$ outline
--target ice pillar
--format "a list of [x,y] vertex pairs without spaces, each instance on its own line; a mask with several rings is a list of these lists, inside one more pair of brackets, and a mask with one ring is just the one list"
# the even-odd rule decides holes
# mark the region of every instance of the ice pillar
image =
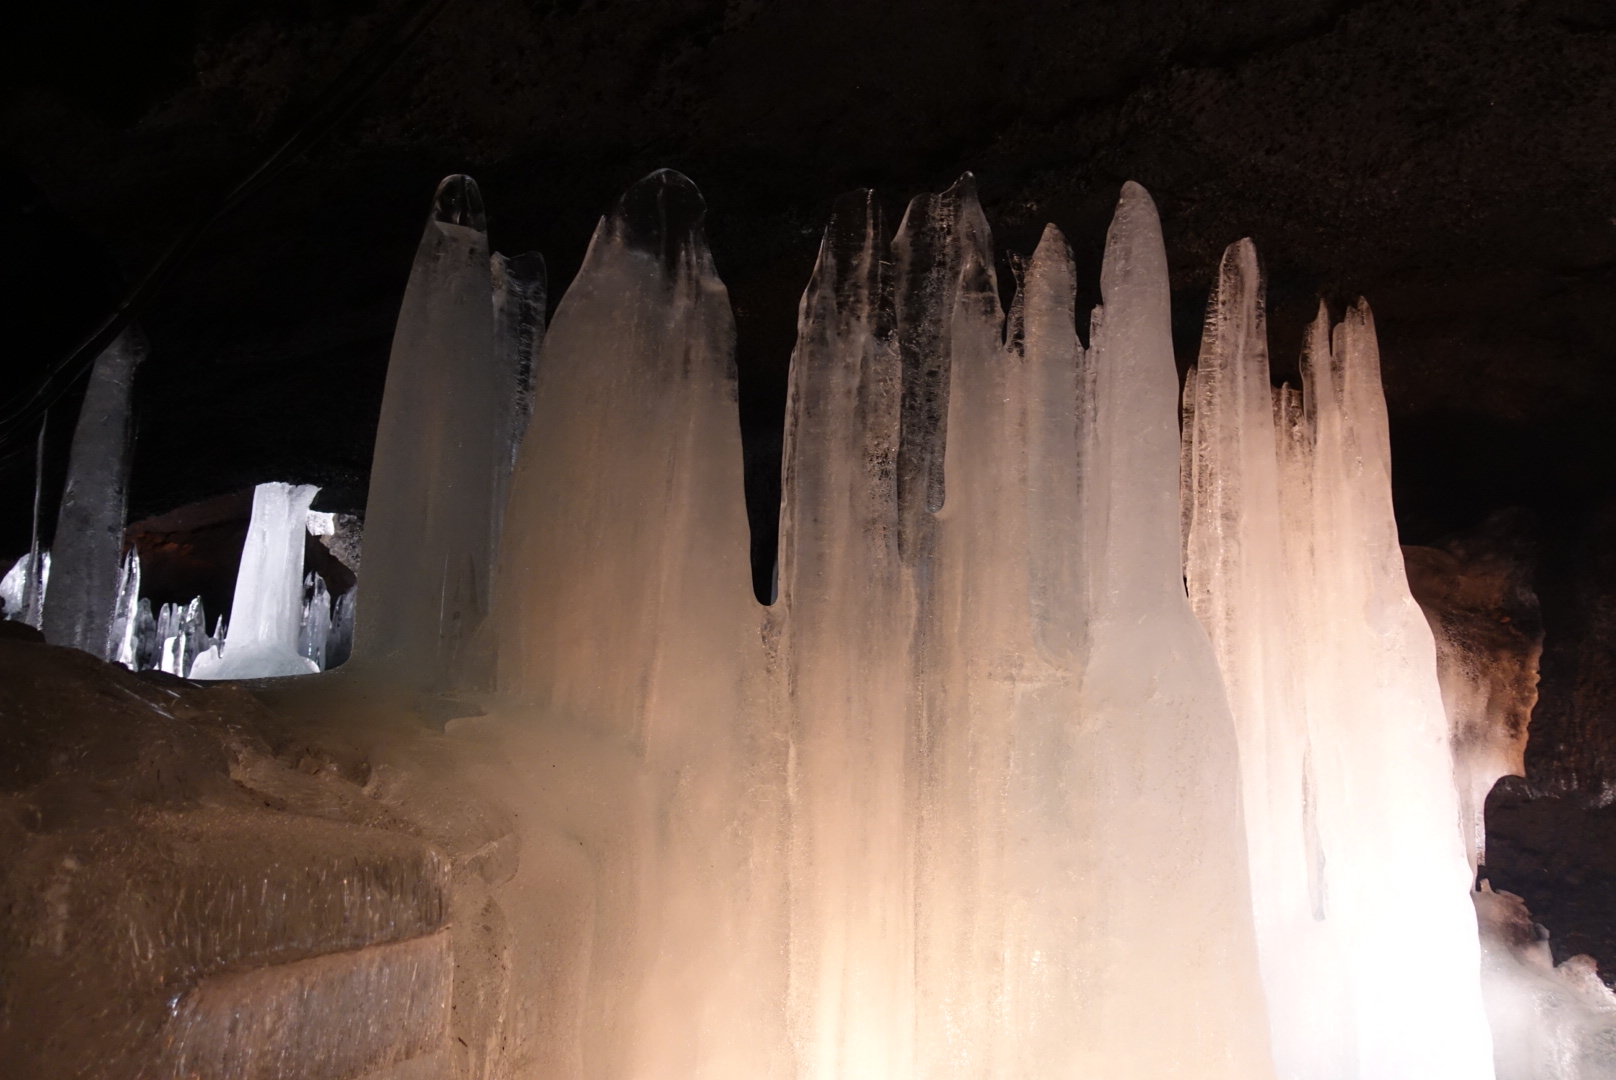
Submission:
[[911,759],[914,605],[911,578],[899,557],[896,467],[902,378],[893,318],[892,268],[880,208],[872,192],[863,191],[838,199],[799,313],[797,345],[792,357],[785,434],[779,602],[774,610],[785,656],[792,774],[790,1013],[800,1077],[911,1076],[913,1065],[914,1002],[912,849],[914,831],[908,789]]
[[1188,520],[1185,572],[1191,603],[1211,639],[1228,691],[1240,749],[1243,799],[1255,918],[1277,1070],[1282,1078],[1342,1079],[1356,1075],[1353,1026],[1339,913],[1329,911],[1324,875],[1328,854],[1322,846],[1316,757],[1302,694],[1302,638],[1297,620],[1313,602],[1302,586],[1312,539],[1282,512],[1280,461],[1275,396],[1270,386],[1263,287],[1256,251],[1249,239],[1227,249],[1208,306],[1198,364],[1186,376],[1184,424],[1186,459],[1184,505]]
[[1071,929],[1070,963],[1089,974],[1084,1003],[1084,1046],[1071,1059],[1073,1071],[1112,1076],[1263,1076],[1272,1074],[1252,921],[1236,738],[1218,663],[1184,593],[1180,559],[1178,387],[1170,334],[1168,270],[1157,211],[1143,187],[1125,184],[1107,239],[1101,279],[1103,306],[1094,313],[1091,350],[1095,424],[1082,470],[1085,561],[1092,612],[1083,664],[1080,710],[1068,730],[1074,768],[1062,790],[1071,826],[1083,840],[1075,860],[1090,894],[1087,909]]
[[1479,955],[1431,632],[1409,593],[1392,514],[1387,426],[1372,319],[1361,301],[1331,338],[1325,311],[1310,330],[1303,359],[1304,393],[1270,391],[1256,251],[1244,240],[1225,255],[1188,401],[1189,438],[1187,580],[1227,678],[1240,737],[1256,911],[1279,1068],[1284,1077],[1489,1077],[1489,1041],[1479,993]]
[[195,658],[190,674],[197,679],[265,678],[318,672],[319,667],[298,651],[303,612],[303,564],[309,506],[319,488],[266,482],[255,489],[251,519],[236,580],[229,629],[222,644]]
[[73,437],[66,484],[59,511],[53,548],[54,580],[43,607],[43,632],[50,643],[82,649],[104,659],[112,658],[110,640],[118,597],[128,481],[133,435],[131,396],[134,374],[147,349],[138,329],[129,328],[113,341],[94,363]]
[[441,182],[412,268],[395,331],[373,460],[365,522],[363,597],[358,604],[354,664],[362,669],[385,671],[392,681],[422,689],[451,689],[469,679],[470,639],[487,612],[494,545],[493,510],[500,472],[508,466],[509,447],[499,436],[508,426],[510,389],[495,358],[490,260],[481,195],[473,179],[457,174]]
[[593,1076],[758,1077],[785,1073],[781,807],[785,749],[768,718],[762,613],[751,596],[730,303],[705,245],[703,199],[686,177],[659,170],[632,187],[600,226],[545,338],[537,371],[532,421],[519,456],[506,522],[498,611],[500,687],[525,702],[533,734],[580,775],[611,776],[555,808],[558,851],[588,860],[576,883],[578,920],[593,928],[581,945],[559,916],[537,931],[544,956],[577,957],[576,996],[552,998],[555,1036],[537,1043],[542,1068],[564,1073],[582,1059]]

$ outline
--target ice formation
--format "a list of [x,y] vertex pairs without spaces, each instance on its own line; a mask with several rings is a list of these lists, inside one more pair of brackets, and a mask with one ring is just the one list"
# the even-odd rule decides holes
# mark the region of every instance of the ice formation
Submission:
[[10,620],[24,622],[38,629],[40,624],[40,604],[49,584],[51,561],[50,551],[36,551],[20,556],[0,581],[0,603],[4,604],[4,616]]
[[327,649],[332,629],[332,602],[323,577],[311,572],[304,579],[304,599],[298,637],[298,651],[320,670],[326,670]]
[[222,642],[197,655],[189,672],[196,679],[262,678],[315,672],[320,669],[297,649],[303,612],[303,564],[308,508],[318,490],[315,486],[266,483],[255,488],[251,521],[236,580],[229,630]]
[[[872,199],[840,203],[802,308],[789,415],[781,605],[766,614],[749,598],[728,304],[700,237],[701,200],[684,178],[660,172],[633,188],[601,229],[546,338],[507,524],[498,617],[501,685],[542,749],[528,752],[568,769],[567,792],[528,811],[579,842],[590,867],[571,902],[589,912],[588,966],[552,978],[571,988],[536,1059],[590,1075],[967,1077],[1055,1075],[1263,1077],[1270,1071],[1239,820],[1236,745],[1215,662],[1179,583],[1176,402],[1165,257],[1150,198],[1130,185],[1112,229],[1093,356],[1077,343],[1071,258],[1053,230],[1031,263],[1006,345],[987,228],[970,182],[913,204],[888,253]],[[560,908],[532,949],[558,958],[582,955]]]
[[1488,1077],[1492,1068],[1478,976],[1478,946],[1447,731],[1430,631],[1409,592],[1392,514],[1387,426],[1373,321],[1361,300],[1333,332],[1323,308],[1308,335],[1301,392],[1270,389],[1261,279],[1254,247],[1242,240],[1226,252],[1208,314],[1199,362],[1185,385],[1185,573],[1192,601],[1211,637],[1227,682],[1240,742],[1253,897],[1280,1077]]
[[354,662],[399,682],[436,690],[467,682],[472,638],[487,612],[494,550],[493,525],[497,478],[510,456],[508,434],[514,374],[504,369],[494,351],[494,305],[482,198],[472,178],[455,174],[441,182],[417,252],[395,330],[376,441],[365,521],[365,601],[358,609]]
[[104,659],[116,658],[108,652],[119,592],[133,430],[131,396],[134,374],[147,349],[139,331],[130,327],[115,340],[94,362],[73,437],[66,483],[57,519],[53,550],[57,578],[43,606],[43,632],[50,643],[78,648]]

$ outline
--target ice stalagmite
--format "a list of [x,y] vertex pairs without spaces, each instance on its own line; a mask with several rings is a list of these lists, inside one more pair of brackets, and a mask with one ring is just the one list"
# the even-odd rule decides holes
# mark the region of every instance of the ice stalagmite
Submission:
[[125,330],[94,362],[74,434],[66,484],[58,514],[53,551],[55,578],[43,608],[43,631],[50,643],[78,648],[105,659],[115,659],[106,652],[118,597],[127,500],[126,493],[133,439],[131,393],[135,370],[147,351],[143,336],[133,328]]
[[1189,429],[1187,581],[1225,672],[1240,736],[1255,905],[1280,1076],[1334,1078],[1488,1077],[1490,1046],[1479,994],[1479,955],[1431,634],[1408,589],[1392,515],[1387,427],[1372,320],[1361,301],[1331,339],[1324,311],[1307,336],[1303,393],[1269,390],[1260,278],[1254,249],[1244,240],[1226,253],[1212,302],[1186,419]]
[[303,611],[303,566],[308,508],[319,488],[310,485],[294,486],[282,483],[265,483],[255,489],[251,519],[236,580],[229,630],[222,643],[196,657],[190,673],[196,679],[264,678],[317,672],[319,668],[297,650]]
[[523,886],[546,891],[546,908],[516,930],[552,961],[547,972],[526,972],[513,991],[543,1028],[513,1036],[542,1075],[749,1078],[786,1075],[782,807],[786,749],[769,722],[762,612],[751,596],[730,307],[704,242],[702,197],[683,175],[662,170],[634,185],[597,229],[578,275],[558,307],[538,364],[532,421],[520,453],[506,518],[497,614],[500,686],[524,704],[514,720],[539,766],[527,814],[550,824],[523,841]]
[[1082,1049],[1071,1058],[1071,1075],[1253,1077],[1272,1074],[1253,930],[1235,733],[1217,661],[1185,595],[1180,562],[1178,387],[1170,334],[1168,273],[1157,211],[1144,188],[1125,184],[1107,239],[1101,282],[1103,307],[1094,314],[1091,350],[1095,424],[1082,470],[1086,578],[1092,605],[1078,714],[1068,729],[1074,768],[1060,791],[1069,808],[1066,819],[1081,839],[1074,863],[1089,890],[1087,909],[1073,920],[1067,961],[1086,974]]
[[913,587],[899,556],[897,483],[901,372],[893,324],[892,274],[878,201],[866,190],[838,200],[799,312],[798,341],[792,357],[785,439],[778,618],[787,673],[791,760],[791,1029],[801,1077],[909,1076],[913,1066],[914,999],[912,850],[913,824],[909,794],[914,620]]
[[1324,871],[1328,855],[1321,846],[1316,755],[1304,706],[1298,617],[1310,601],[1291,561],[1307,558],[1312,546],[1282,512],[1274,394],[1270,386],[1263,289],[1255,247],[1244,239],[1226,250],[1208,308],[1198,365],[1188,373],[1185,392],[1186,578],[1192,605],[1211,639],[1228,689],[1240,747],[1244,809],[1254,909],[1278,1075],[1285,1079],[1344,1080],[1357,1074],[1341,922],[1327,904]]
[[1347,924],[1351,994],[1361,1077],[1490,1077],[1492,1052],[1478,986],[1479,945],[1469,895],[1470,876],[1460,830],[1451,754],[1431,632],[1407,585],[1391,502],[1389,437],[1373,318],[1361,300],[1326,340],[1324,313],[1311,332],[1302,375],[1312,429],[1313,580],[1304,614],[1306,708],[1319,743],[1318,789],[1329,902]]
[[441,182],[416,255],[396,326],[377,434],[365,520],[364,595],[356,611],[355,664],[417,689],[449,689],[465,681],[470,639],[487,612],[493,551],[493,508],[499,471],[508,465],[509,446],[499,444],[511,392],[494,354],[490,259],[481,194],[472,178],[455,174]]

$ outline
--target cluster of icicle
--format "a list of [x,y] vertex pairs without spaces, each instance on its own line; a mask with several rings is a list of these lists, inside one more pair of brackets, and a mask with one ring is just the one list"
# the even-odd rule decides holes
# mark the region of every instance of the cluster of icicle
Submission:
[[[104,647],[98,655],[136,671],[154,670],[201,679],[274,677],[315,672],[341,664],[351,650],[356,590],[350,589],[333,601],[321,575],[303,572],[304,533],[316,518],[307,508],[318,488],[271,483],[255,488],[252,515],[235,586],[236,632],[231,636],[226,619],[220,616],[211,635],[200,596],[185,604],[163,603],[154,616],[150,600],[141,596],[141,566],[138,551],[131,549],[123,558]],[[39,610],[49,610],[51,556],[47,549],[37,559],[31,554],[20,558],[0,583],[0,600],[7,616],[40,628]],[[222,660],[227,641],[235,643],[229,664]],[[37,587],[31,577],[35,565],[41,567]]]
[[[1274,610],[1232,592],[1207,602],[1202,564],[1258,559],[1229,533],[1209,532],[1197,488],[1191,525],[1198,604],[1212,625],[1222,604],[1236,629],[1206,634],[1185,592],[1181,542],[1179,387],[1171,345],[1168,271],[1156,210],[1142,187],[1126,185],[1109,233],[1087,348],[1078,337],[1073,256],[1053,226],[1019,270],[1015,303],[1002,313],[989,231],[969,180],[913,202],[891,241],[868,193],[839,202],[801,308],[788,407],[778,604],[760,608],[750,592],[730,307],[703,240],[701,197],[684,177],[662,171],[635,186],[601,225],[545,339],[534,377],[534,415],[511,483],[491,622],[500,696],[464,731],[504,732],[509,760],[531,770],[522,871],[544,897],[544,918],[516,918],[521,952],[547,961],[511,978],[542,1023],[513,1021],[511,1055],[539,1075],[605,1077],[1487,1077],[1492,1071],[1479,959],[1429,635],[1401,580],[1386,477],[1384,420],[1366,312],[1351,313],[1338,350],[1313,353],[1338,394],[1286,419],[1288,465],[1311,495],[1278,522],[1278,450],[1265,371],[1261,383],[1278,544],[1292,532],[1310,547],[1276,572]],[[1240,769],[1253,729],[1249,701],[1290,692],[1270,766]],[[1230,698],[1223,673],[1309,633],[1291,668],[1264,660]],[[1191,456],[1208,476],[1238,470],[1192,439]]]

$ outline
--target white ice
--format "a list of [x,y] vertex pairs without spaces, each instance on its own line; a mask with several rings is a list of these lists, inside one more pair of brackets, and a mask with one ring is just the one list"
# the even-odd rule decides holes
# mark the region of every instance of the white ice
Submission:
[[267,482],[255,488],[251,520],[236,580],[229,631],[221,646],[215,645],[194,659],[190,677],[206,680],[274,677],[314,672],[320,669],[298,651],[298,635],[302,617],[303,562],[309,505],[319,488]]

